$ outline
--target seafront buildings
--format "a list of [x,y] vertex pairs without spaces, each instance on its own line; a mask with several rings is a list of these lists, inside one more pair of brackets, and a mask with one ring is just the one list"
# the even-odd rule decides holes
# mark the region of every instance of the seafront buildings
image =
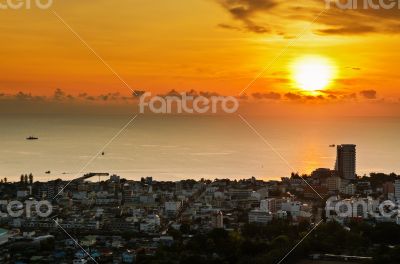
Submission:
[[[133,263],[144,256],[153,256],[160,247],[171,246],[179,239],[190,240],[191,234],[205,233],[215,229],[224,229],[230,231],[240,231],[246,224],[259,225],[269,225],[281,221],[296,225],[307,222],[311,226],[320,221],[335,221],[345,225],[351,221],[382,222],[400,223],[398,202],[400,190],[400,176],[395,175],[371,174],[369,178],[356,176],[354,171],[355,145],[341,145],[338,149],[338,166],[344,168],[340,171],[323,168],[316,169],[309,175],[299,175],[295,173],[278,181],[265,181],[254,178],[239,180],[220,179],[212,180],[186,180],[175,182],[159,182],[150,177],[135,181],[123,179],[116,175],[92,173],[70,182],[59,180],[44,182],[25,181],[0,184],[0,199],[6,202],[1,207],[0,227],[8,230],[7,237],[1,240],[3,253],[1,263],[20,261],[24,263],[34,263],[31,259],[44,263],[88,263],[93,258],[102,263]],[[22,214],[18,217],[9,215],[7,205],[12,201],[19,201],[23,206],[28,201],[46,201],[51,203],[53,209],[49,217],[40,217],[40,208],[30,208],[30,215]],[[391,215],[382,214],[378,207],[384,200],[393,202]],[[10,209],[26,211],[27,208],[13,207]],[[19,248],[24,248],[24,254],[16,253]],[[181,236],[173,236],[177,232],[181,232]],[[90,258],[83,249],[90,253]]]

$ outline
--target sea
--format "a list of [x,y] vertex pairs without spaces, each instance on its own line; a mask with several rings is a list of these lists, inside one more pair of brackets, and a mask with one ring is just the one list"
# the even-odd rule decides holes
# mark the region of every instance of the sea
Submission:
[[[220,178],[238,179],[254,177],[266,180],[278,180],[282,177],[289,177],[291,172],[308,173],[319,167],[334,168],[337,149],[332,144],[357,144],[357,175],[363,175],[371,172],[400,173],[400,119],[391,117],[294,118],[284,117],[244,117],[246,123],[238,115],[221,116],[140,115],[124,129],[122,129],[133,117],[129,115],[89,115],[67,114],[41,115],[37,114],[19,115],[0,116],[0,178],[5,178],[9,181],[18,181],[21,174],[33,173],[35,181],[45,181],[55,179],[71,180],[87,172],[105,172],[134,180],[149,176],[161,181],[175,181],[183,179]],[[38,140],[25,140],[30,136],[38,137]]]

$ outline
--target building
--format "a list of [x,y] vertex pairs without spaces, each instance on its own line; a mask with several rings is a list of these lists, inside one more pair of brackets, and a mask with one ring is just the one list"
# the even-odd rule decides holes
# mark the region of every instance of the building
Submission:
[[394,195],[396,199],[400,199],[400,180],[395,180],[394,187]]
[[309,198],[316,199],[320,199],[321,197],[325,197],[328,195],[328,191],[327,187],[323,186],[316,185],[312,185],[308,186],[307,184],[304,189],[304,197]]
[[347,185],[342,183],[340,192],[347,195],[355,195],[356,191],[356,186],[353,184],[347,184]]
[[340,190],[341,184],[341,178],[336,176],[331,177],[327,178],[326,182],[328,189],[329,192],[336,192]]
[[250,211],[248,215],[249,223],[264,224],[266,224],[272,221],[273,217],[271,213],[262,211],[258,209],[256,209],[251,211]]
[[224,227],[223,220],[223,215],[222,211],[217,211],[219,212],[215,212],[212,216],[211,219],[213,229],[214,228],[222,228]]
[[349,179],[350,180],[355,179],[356,171],[356,145],[350,144],[344,144],[342,145],[338,145],[337,148],[337,157],[335,166],[335,170],[338,172],[339,176],[345,179]]
[[123,186],[123,192],[122,190],[123,199],[125,203],[133,203],[134,201],[134,195],[133,190],[129,183],[125,183]]
[[176,201],[167,201],[169,202],[165,202],[164,209],[165,207],[165,214],[169,217],[173,217],[177,215],[180,211],[182,207],[182,202]]
[[242,200],[247,199],[251,196],[252,190],[246,189],[230,189],[229,192],[230,197],[231,195],[231,199],[235,199]]
[[326,180],[331,177],[335,176],[336,172],[335,171],[328,168],[319,168],[315,170],[311,173],[311,178],[318,181],[321,184],[326,184]]
[[266,212],[270,212],[275,213],[277,210],[276,199],[274,198],[268,198],[270,199],[261,200],[260,203],[260,210]]
[[295,218],[300,215],[300,212],[302,207],[302,203],[299,201],[293,201],[287,200],[281,204],[281,210],[284,211],[289,212],[292,217]]
[[394,194],[395,190],[393,182],[384,182],[382,188],[383,186],[383,194],[387,195],[392,194]]

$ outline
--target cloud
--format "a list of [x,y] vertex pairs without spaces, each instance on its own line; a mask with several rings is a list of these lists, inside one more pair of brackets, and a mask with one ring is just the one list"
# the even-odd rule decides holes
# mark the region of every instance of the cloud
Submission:
[[9,100],[26,101],[41,101],[45,100],[45,97],[43,96],[34,96],[29,93],[25,93],[20,91],[14,95],[10,95],[2,94],[4,95],[0,97],[3,99]]
[[349,93],[351,94],[346,94],[341,97],[343,99],[349,99],[354,100],[352,99],[357,99],[357,94],[355,93]]
[[315,99],[324,100],[325,98],[325,97],[321,95],[316,95],[318,96],[304,96],[305,99],[310,100],[317,100]]
[[191,96],[196,97],[198,96],[198,92],[193,89],[187,92],[186,93],[187,96]]
[[181,98],[183,94],[187,97],[191,96],[193,97],[197,97],[201,96],[206,98],[210,98],[214,96],[217,97],[217,96],[221,96],[220,94],[216,92],[206,91],[197,91],[192,89],[192,90],[184,92],[181,92],[174,89],[173,89],[168,92],[164,94],[160,94],[157,96],[164,97],[172,97]]
[[374,90],[364,90],[360,92],[360,96],[361,94],[364,98],[369,99],[376,99],[377,97],[377,92]]
[[[341,35],[345,36],[369,34],[373,33],[396,34],[400,32],[400,23],[397,21],[400,16],[400,11],[397,7],[386,9],[381,5],[379,9],[375,9],[371,7],[364,8],[362,4],[367,1],[353,0],[359,4],[355,9],[344,9],[332,1],[329,7],[326,7],[325,1],[317,0],[291,1],[263,0],[213,0],[218,3],[237,21],[241,22],[241,26],[232,25],[229,23],[221,23],[217,26],[227,29],[252,32],[257,33],[273,33],[288,39],[294,36],[291,30],[287,25],[298,22],[311,23],[315,24],[314,31],[316,34],[329,35]],[[375,4],[382,2],[381,0],[370,0]],[[326,8],[325,12],[320,12]]]
[[[220,5],[232,15],[234,19],[241,21],[244,26],[244,30],[256,33],[266,33],[270,31],[268,28],[262,25],[259,25],[253,21],[254,16],[259,13],[268,11],[278,5],[274,0],[216,0]],[[225,28],[238,30],[238,27],[231,26],[224,24],[219,25]]]
[[145,92],[146,94],[146,91],[139,90],[136,90],[131,94],[133,94],[133,98],[134,97],[140,98]]
[[58,88],[55,91],[53,96],[54,100],[58,101],[67,100],[65,99],[70,100],[74,100],[75,98],[71,95],[67,94],[62,90]]
[[323,34],[340,35],[347,35],[362,34],[374,32],[377,30],[374,27],[365,25],[353,25],[349,24],[348,26],[343,26],[331,28],[323,29],[317,31]]
[[270,92],[266,93],[254,93],[252,94],[253,98],[258,99],[268,99],[277,100],[281,99],[281,94],[274,92]]
[[286,93],[285,96],[287,98],[291,100],[298,100],[302,98],[302,96],[294,93],[288,92],[290,93]]
[[236,96],[237,99],[242,100],[248,100],[248,98],[249,98],[247,94],[243,94],[239,96]]
[[205,91],[207,92],[202,91],[198,94],[200,94],[200,96],[205,96],[203,97],[209,98],[213,96],[221,96],[217,93],[215,92],[211,92]]
[[234,26],[227,24],[221,23],[217,25],[219,27],[224,29],[228,29],[233,30],[241,31],[243,30],[239,27]]
[[360,71],[362,69],[359,67],[346,67],[346,69],[351,69],[356,71]]
[[181,93],[180,93],[174,89],[170,90],[166,95],[165,93],[165,97],[178,97],[180,98],[182,96]]
[[66,96],[65,92],[58,88],[57,88],[54,93],[54,96],[53,96],[55,100],[61,100],[65,98]]
[[336,100],[343,100],[347,101],[348,100],[352,100],[357,99],[357,97],[356,93],[349,93],[344,91],[336,90],[320,90],[319,92],[323,94],[325,99]]
[[[355,8],[346,8],[335,3],[339,1],[332,1],[326,12],[316,22],[327,27],[317,30],[318,33],[336,35],[360,35],[374,33],[392,33],[394,34],[399,32],[399,24],[398,19],[400,15],[400,11],[397,6],[390,8],[384,8],[381,0],[372,0],[368,1],[355,0],[351,1],[345,1],[347,4],[352,2],[356,4]],[[383,1],[384,4],[390,2],[396,3],[394,1]],[[314,0],[314,3],[322,3],[318,0]],[[363,7],[365,2],[370,6]],[[373,8],[371,4],[372,4],[379,8]]]
[[14,97],[18,100],[31,100],[33,98],[31,94],[30,93],[18,92]]

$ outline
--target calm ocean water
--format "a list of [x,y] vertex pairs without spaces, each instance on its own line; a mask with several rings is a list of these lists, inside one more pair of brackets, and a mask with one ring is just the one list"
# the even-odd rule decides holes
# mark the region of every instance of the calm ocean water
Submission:
[[[152,176],[158,180],[175,180],[187,178],[245,178],[253,176],[265,179],[278,179],[291,173],[291,169],[249,128],[236,116],[225,117],[149,116],[139,116],[128,128],[105,149],[105,155],[97,157],[83,172],[106,172],[115,173],[130,179],[138,179],[145,176]],[[0,154],[0,177],[7,177],[9,181],[18,180],[22,173],[33,173],[36,180],[45,180],[59,178],[70,180],[128,121],[131,116],[71,116],[61,115],[47,116],[33,115],[29,116],[15,115],[0,118],[1,123],[0,130],[1,143]],[[335,148],[330,148],[329,144],[357,143],[357,171],[359,175],[371,172],[400,172],[400,140],[399,135],[400,123],[398,118],[345,118],[327,119],[247,118],[254,126],[299,173],[308,173],[319,167],[333,167],[335,160]],[[40,138],[37,142],[24,140],[29,136],[36,136]]]

